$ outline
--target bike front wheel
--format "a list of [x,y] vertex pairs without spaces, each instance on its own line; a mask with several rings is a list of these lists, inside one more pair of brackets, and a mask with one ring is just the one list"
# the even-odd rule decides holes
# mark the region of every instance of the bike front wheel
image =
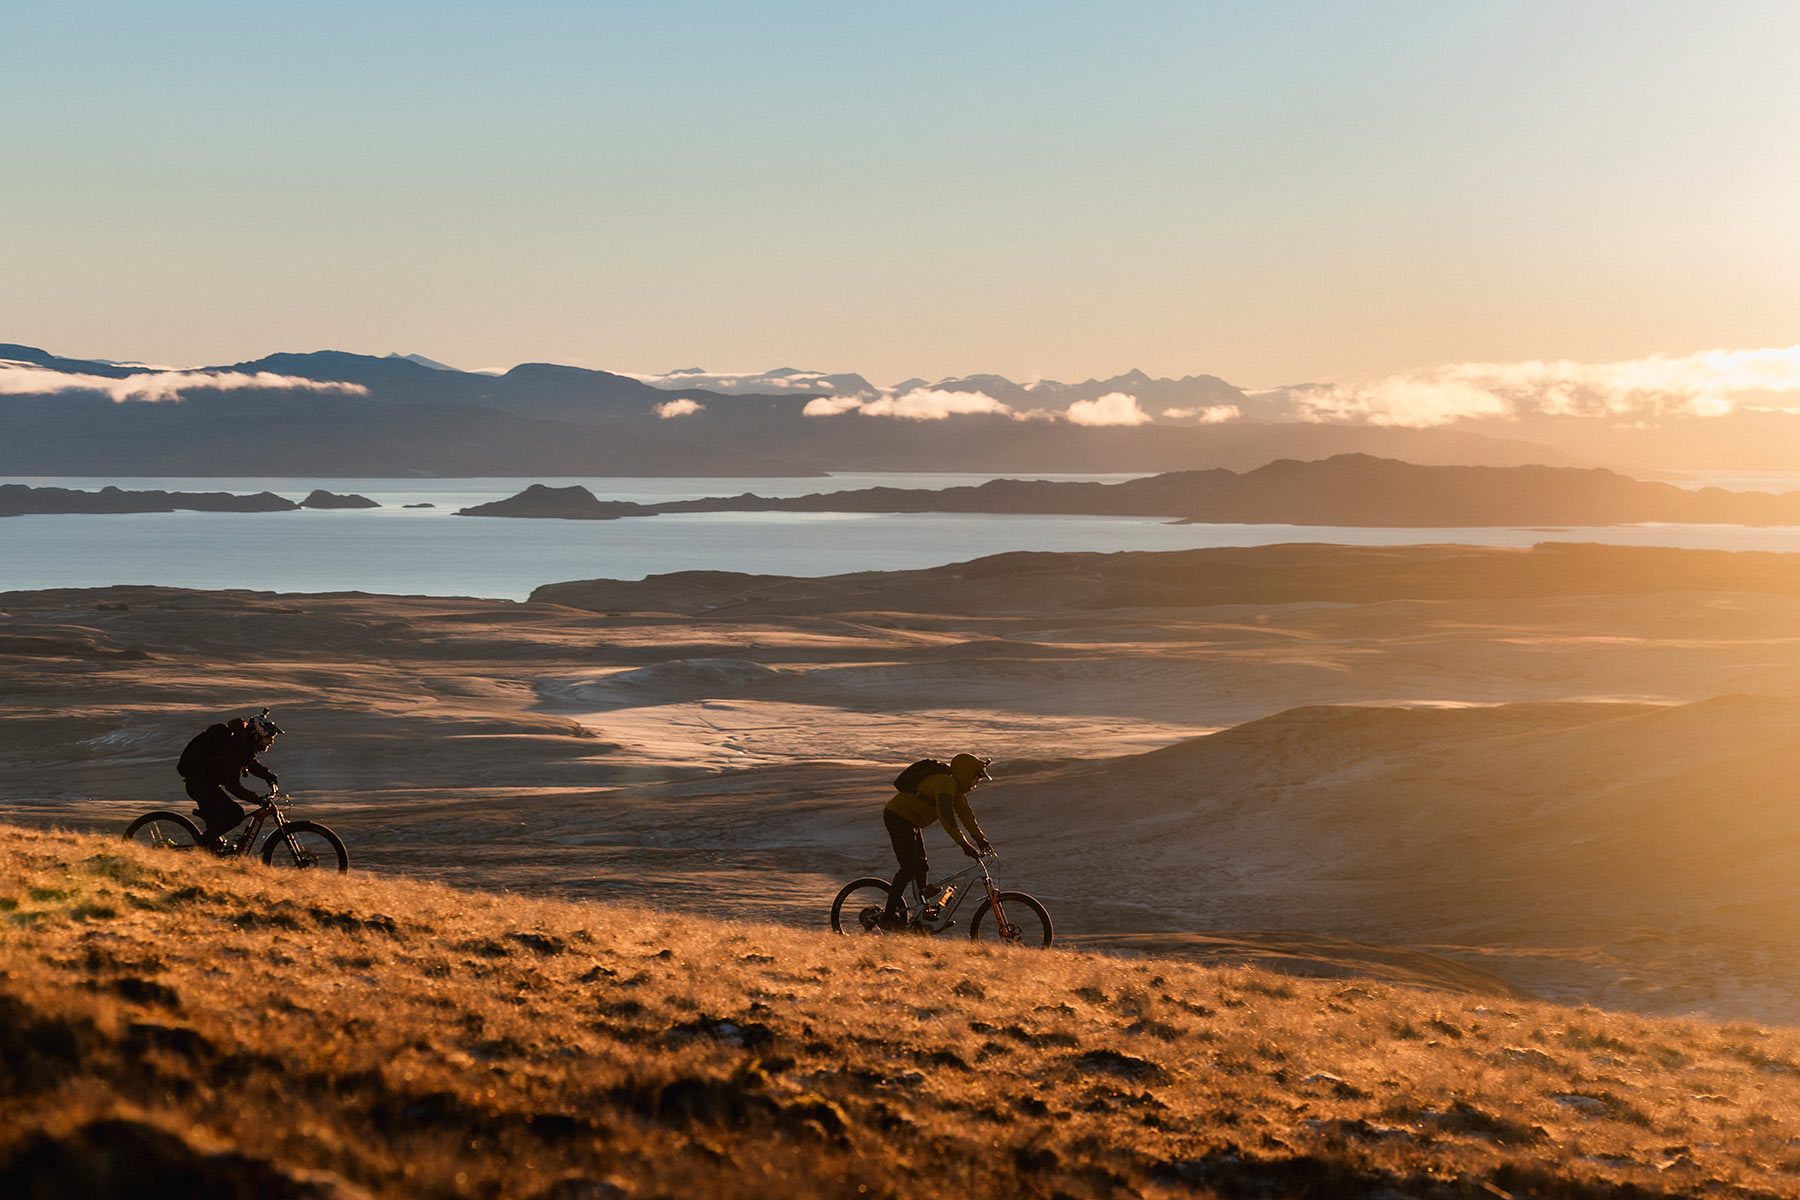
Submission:
[[999,910],[996,914],[992,900],[984,900],[971,921],[969,931],[971,939],[1034,948],[1049,948],[1053,938],[1053,924],[1045,907],[1033,897],[1022,892],[1004,891],[998,894]]
[[326,827],[312,822],[300,821],[288,823],[275,830],[264,844],[261,857],[265,865],[306,869],[335,869],[341,873],[348,872],[348,852],[339,837]]
[[186,816],[170,811],[157,811],[142,815],[130,823],[123,834],[124,839],[152,849],[180,850],[193,850],[200,844],[203,836],[200,828]]
[[842,934],[863,935],[883,932],[878,921],[886,908],[890,894],[890,881],[874,877],[866,877],[852,881],[839,892],[832,905],[830,917],[832,931]]

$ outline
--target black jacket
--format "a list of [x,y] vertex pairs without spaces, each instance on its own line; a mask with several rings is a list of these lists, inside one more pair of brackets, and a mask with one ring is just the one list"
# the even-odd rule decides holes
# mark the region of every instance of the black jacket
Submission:
[[178,772],[190,783],[221,786],[242,799],[254,801],[261,799],[238,782],[245,774],[252,774],[273,785],[277,777],[257,759],[251,732],[241,720],[234,720],[230,724],[213,724],[193,738],[184,749],[178,763]]

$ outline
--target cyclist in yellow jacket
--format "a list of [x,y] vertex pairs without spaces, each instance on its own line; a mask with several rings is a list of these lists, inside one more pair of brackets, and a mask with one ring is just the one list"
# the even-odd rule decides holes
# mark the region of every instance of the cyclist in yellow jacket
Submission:
[[[951,759],[948,771],[938,770],[921,779],[913,792],[898,791],[884,808],[884,821],[900,866],[892,881],[882,924],[890,928],[905,924],[905,887],[915,879],[922,894],[927,890],[928,864],[922,833],[924,827],[938,821],[968,857],[978,858],[994,849],[982,831],[968,802],[967,795],[983,779],[991,778],[986,770],[992,760],[961,752]],[[974,841],[958,827],[959,819]]]

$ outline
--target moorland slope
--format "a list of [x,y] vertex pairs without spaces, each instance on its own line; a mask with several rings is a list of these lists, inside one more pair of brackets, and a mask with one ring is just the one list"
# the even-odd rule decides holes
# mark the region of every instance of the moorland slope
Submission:
[[[114,829],[139,811],[182,801],[172,762],[199,724],[270,703],[289,731],[270,758],[300,807],[344,832],[359,863],[388,874],[568,898],[633,899],[671,910],[816,927],[839,884],[891,862],[877,813],[899,764],[968,747],[998,759],[976,805],[1004,854],[1001,880],[1043,897],[1073,943],[1130,944],[1396,978],[1483,969],[1540,995],[1645,1012],[1800,1023],[1793,846],[1800,843],[1795,697],[1800,693],[1800,567],[1791,556],[1551,547],[1536,549],[1274,547],[1171,555],[1011,555],[929,572],[803,580],[693,574],[544,590],[564,603],[121,588],[0,595],[0,819]],[[938,868],[954,852],[933,834]]]
[[1759,1200],[1792,1194],[1800,1104],[1800,1035],[1757,1025],[1610,1015],[1505,997],[1304,979],[1155,958],[1002,950],[955,939],[847,939],[754,921],[725,922],[628,905],[554,901],[361,875],[298,875],[128,846],[110,838],[0,826],[0,1194],[40,1200],[208,1195],[349,1200],[359,1197],[816,1197],[1411,1196],[1464,1200],[1503,1195],[1618,1200],[1719,1194]]

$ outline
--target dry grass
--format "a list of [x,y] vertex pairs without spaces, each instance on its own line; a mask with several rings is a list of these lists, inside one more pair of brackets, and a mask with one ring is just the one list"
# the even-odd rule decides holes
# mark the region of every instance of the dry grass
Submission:
[[0,827],[0,1194],[30,1198],[125,1195],[597,1197],[620,1196],[1070,1196],[1790,1196],[1800,1192],[1800,1036],[1791,1030],[1645,1018],[1139,959],[1001,951],[951,939],[863,942],[751,923],[724,923],[623,906],[556,902],[369,877],[277,874],[255,866],[155,854],[98,837]]

